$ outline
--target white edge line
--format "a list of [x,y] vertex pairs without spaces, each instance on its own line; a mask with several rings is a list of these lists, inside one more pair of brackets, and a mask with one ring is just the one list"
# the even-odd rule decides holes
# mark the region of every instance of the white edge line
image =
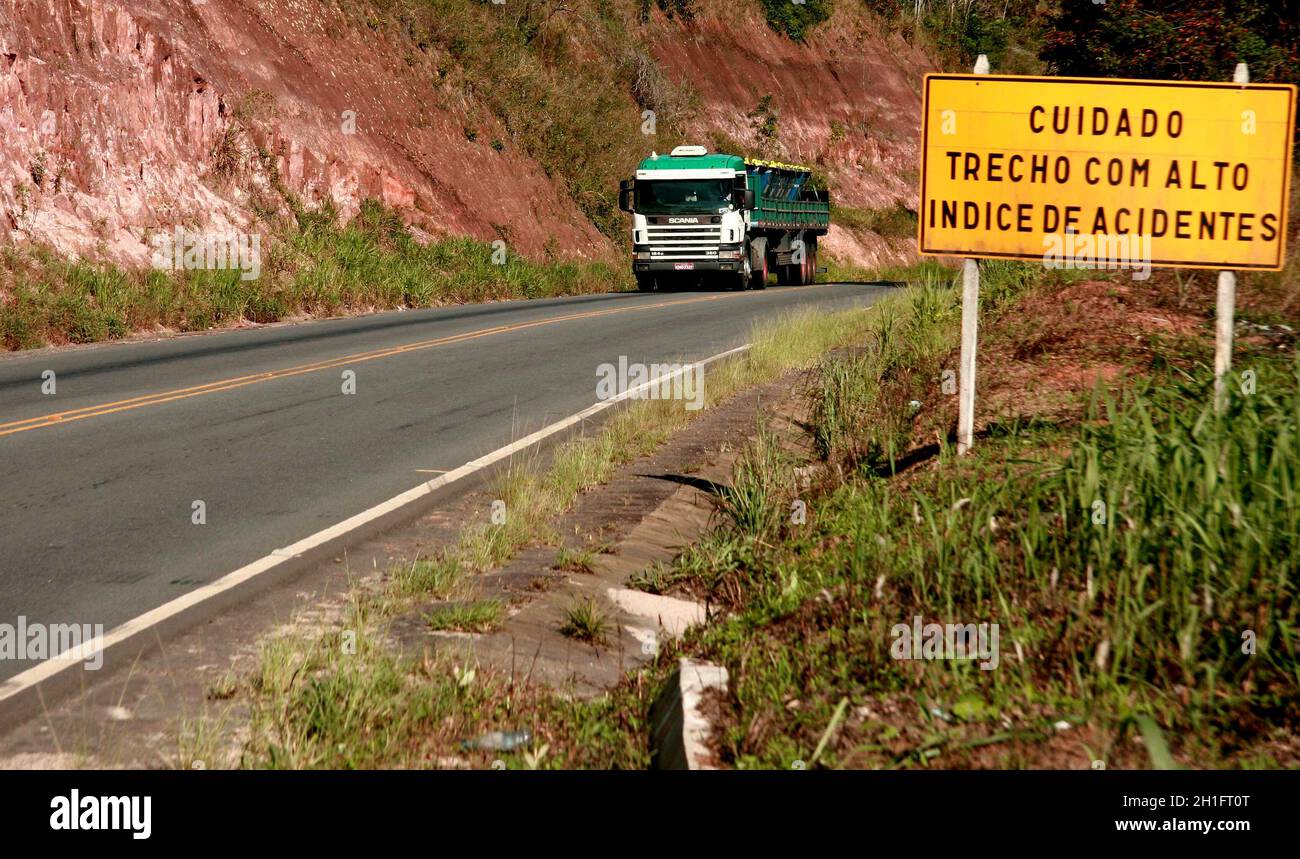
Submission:
[[611,398],[598,402],[587,408],[411,489],[286,547],[279,548],[207,585],[203,585],[116,627],[104,636],[97,649],[86,654],[86,645],[75,646],[20,673],[0,684],[0,703],[102,652],[207,600],[244,583],[284,562],[399,509],[445,486],[470,475],[535,444],[624,400],[634,398],[642,391],[670,380],[683,373],[749,349],[751,344],[745,344],[660,375]]

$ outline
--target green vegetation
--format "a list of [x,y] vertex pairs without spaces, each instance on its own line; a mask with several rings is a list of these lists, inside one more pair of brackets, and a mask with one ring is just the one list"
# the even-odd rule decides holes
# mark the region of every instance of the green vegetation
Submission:
[[[430,766],[459,746],[460,739],[525,723],[551,746],[546,767],[644,767],[649,763],[645,739],[647,702],[618,695],[587,702],[569,701],[565,689],[549,689],[438,654],[417,660],[393,654],[385,644],[385,626],[391,619],[431,598],[445,601],[468,599],[471,573],[501,564],[529,541],[559,543],[552,522],[583,489],[606,480],[616,466],[649,452],[697,415],[671,399],[633,402],[608,419],[597,434],[560,445],[544,471],[533,456],[522,456],[503,471],[491,493],[507,503],[504,524],[471,523],[456,543],[435,557],[392,565],[380,589],[356,589],[340,627],[323,635],[292,633],[276,636],[263,645],[261,669],[239,686],[251,709],[251,736],[241,763],[246,766],[306,767]],[[710,408],[744,388],[774,378],[792,367],[811,366],[818,356],[855,338],[871,311],[857,310],[831,315],[804,312],[763,324],[751,338],[753,345],[743,357],[709,366],[705,408]],[[593,604],[575,603],[566,621],[576,639],[600,641],[611,626]],[[512,765],[525,765],[525,751],[500,756]],[[574,565],[591,560],[581,551],[567,553],[565,560]],[[345,647],[344,633],[350,633],[356,646]]]
[[574,572],[589,574],[594,571],[595,557],[595,552],[589,549],[574,550],[563,546],[558,552],[555,567],[559,569]]
[[[460,99],[461,92],[472,92],[486,103],[514,141],[563,184],[580,209],[602,233],[621,246],[628,243],[626,224],[617,207],[617,184],[650,149],[663,151],[678,143],[695,100],[690,91],[672,82],[654,60],[640,20],[643,5],[626,0],[574,3],[543,0],[506,8],[475,0],[374,0],[370,4],[389,30],[410,42],[433,87]],[[665,0],[660,6],[688,20],[690,3]],[[654,111],[652,124],[642,113]]]
[[772,29],[787,36],[797,42],[803,42],[810,30],[830,17],[833,10],[833,0],[807,0],[801,3],[794,3],[789,0],[760,0],[767,22]]
[[1056,74],[1088,76],[1223,81],[1231,80],[1237,62],[1247,62],[1254,81],[1300,82],[1300,31],[1295,4],[1248,0],[1226,3],[1221,0],[1187,0],[1175,4],[1156,0],[1129,0],[1099,6],[1088,0],[1063,0],[1049,22],[1043,56]]
[[864,209],[842,206],[832,203],[831,214],[832,222],[847,229],[874,232],[885,237],[914,238],[917,232],[917,214],[898,202],[883,208]]
[[436,608],[425,616],[426,621],[431,629],[435,630],[480,633],[490,632],[498,628],[504,615],[505,603],[497,598],[467,603],[454,603]]
[[609,631],[611,623],[591,598],[586,597],[575,600],[565,613],[565,621],[559,631],[565,636],[597,645],[603,644]]
[[439,599],[449,599],[456,595],[464,576],[464,569],[460,560],[450,553],[444,553],[434,558],[416,559],[406,564],[396,564],[388,570],[390,594],[395,597],[427,596]]
[[[423,768],[469,766],[486,767],[497,756],[516,768],[542,757],[540,748],[507,753],[461,752],[461,743],[490,731],[531,725],[537,738],[557,750],[539,764],[548,768],[573,767],[644,768],[649,752],[626,740],[647,730],[641,717],[619,711],[609,700],[578,702],[524,683],[520,679],[466,666],[435,654],[419,660],[397,658],[364,628],[352,654],[339,633],[316,639],[283,639],[264,649],[261,665],[248,680],[248,694],[255,696],[254,731],[240,762],[244,767],[364,769],[383,767]],[[216,743],[204,743],[206,761],[222,760],[208,749]],[[187,736],[211,736],[210,728],[202,735],[189,728]],[[181,763],[195,740],[183,747]]]
[[[739,766],[785,766],[806,755],[837,702],[845,695],[871,713],[903,706],[903,720],[855,723],[827,757],[827,765],[878,766],[925,764],[942,752],[946,765],[960,764],[973,742],[997,736],[996,722],[1022,712],[1020,740],[1049,738],[1054,721],[1090,722],[1101,738],[1094,753],[1104,760],[1139,714],[1148,714],[1179,738],[1183,753],[1198,765],[1220,765],[1242,740],[1235,726],[1247,724],[1265,741],[1288,732],[1296,692],[1294,546],[1297,536],[1295,379],[1273,378],[1288,395],[1238,402],[1222,421],[1184,407],[1191,393],[1204,404],[1206,391],[1176,387],[1135,391],[1104,410],[1111,419],[1064,434],[1055,427],[1022,427],[981,445],[975,458],[919,479],[902,494],[885,475],[856,481],[818,500],[815,529],[769,550],[737,519],[739,548],[712,540],[696,550],[708,558],[714,596],[738,596],[739,617],[705,634],[700,649],[734,670],[734,715],[723,744]],[[927,621],[1001,624],[1004,660],[994,673],[950,662],[918,671],[890,659],[891,627],[918,615]],[[1074,452],[1059,466],[1040,456],[1044,445],[1072,443]],[[901,747],[887,742],[909,725],[924,729],[919,743]],[[959,712],[963,704],[974,716],[941,721],[926,714]],[[759,722],[774,726],[756,738],[748,728]],[[793,717],[781,706],[792,699],[803,704]],[[1017,765],[1014,750],[993,765]],[[735,561],[715,563],[724,548]]]
[[776,141],[778,134],[779,110],[772,105],[773,94],[769,93],[762,96],[753,110],[748,114],[754,131],[764,145]]
[[[844,474],[806,495],[808,525],[789,522],[796,482],[771,439],[764,436],[738,463],[731,491],[746,503],[724,502],[721,525],[655,579],[704,594],[731,613],[684,646],[690,654],[727,665],[732,683],[721,741],[724,758],[737,767],[782,767],[813,757],[832,767],[967,766],[1089,766],[1093,759],[1121,766],[1275,766],[1296,726],[1297,660],[1296,543],[1300,536],[1300,365],[1271,347],[1241,348],[1257,380],[1256,393],[1235,395],[1223,416],[1212,411],[1204,341],[1155,341],[1142,373],[1116,392],[1094,392],[1075,423],[1026,419],[992,426],[970,456],[959,459],[941,436],[924,469],[900,464],[917,422],[913,400],[930,399],[958,317],[952,291],[933,283],[914,290],[908,302],[877,316],[867,347],[825,361],[811,387],[814,435],[832,473]],[[1000,624],[1002,657],[993,671],[960,661],[910,662],[891,657],[892,629],[920,615],[925,623]],[[991,319],[1036,285],[1027,266],[985,267]]]
[[993,72],[1015,74],[1050,72],[1061,75],[1193,80],[1230,80],[1237,62],[1248,62],[1253,81],[1300,82],[1300,34],[1293,6],[1256,0],[1226,3],[1221,0],[1189,0],[1173,3],[1162,0],[1049,0],[862,0],[866,6],[904,35],[935,47],[949,68],[966,71],[980,53],[988,55]]
[[[1272,343],[1239,343],[1238,361],[1255,372],[1253,392],[1235,394],[1223,416],[1211,409],[1205,336],[1144,339],[1125,383],[1080,394],[1073,418],[1021,416],[990,424],[971,455],[958,458],[945,434],[926,434],[949,425],[935,392],[960,319],[951,270],[928,263],[880,275],[913,285],[867,312],[806,318],[768,328],[750,354],[719,370],[725,392],[811,361],[809,429],[821,467],[807,485],[801,461],[766,430],[741,454],[714,528],[673,562],[648,569],[631,584],[659,593],[685,593],[721,609],[721,618],[665,646],[653,665],[591,702],[442,656],[398,658],[383,645],[385,619],[429,594],[453,599],[474,559],[503,561],[526,533],[495,543],[479,525],[466,530],[461,549],[438,560],[395,567],[381,599],[358,597],[346,626],[359,632],[356,652],[341,650],[336,636],[275,638],[265,649],[262,672],[245,682],[255,715],[246,766],[407,766],[437,764],[467,736],[528,726],[545,748],[494,754],[512,766],[645,767],[650,704],[680,655],[720,662],[732,675],[716,740],[726,763],[739,767],[1059,766],[1277,766],[1298,718],[1296,547],[1300,529],[1300,365]],[[596,436],[563,446],[544,475],[528,462],[507,474],[511,516],[530,521],[534,539],[582,486],[604,479],[622,450],[649,450],[680,424],[652,400],[619,412]],[[1079,273],[1044,274],[1030,265],[988,262],[981,266],[987,348],[1032,353],[1055,335],[1042,322],[1015,324],[1025,303],[1083,278]],[[900,660],[891,655],[895,626],[923,623],[999,624],[997,668],[982,671],[974,660]],[[599,643],[609,627],[593,601],[578,599],[567,612],[565,634]],[[796,498],[806,503],[806,523],[789,515]],[[1174,308],[1191,300],[1162,283]],[[582,566],[583,550],[566,552],[565,565]],[[541,494],[519,495],[519,486],[551,487]],[[1274,318],[1258,307],[1242,316]]]
[[943,60],[944,67],[951,70],[969,71],[978,54],[987,54],[994,73],[1029,74],[1041,72],[1042,64],[1038,56],[1044,37],[1045,15],[1053,6],[1035,0],[891,0],[864,0],[865,5],[901,34],[935,51]]
[[7,349],[26,349],[48,344],[97,342],[160,326],[179,331],[196,331],[246,321],[266,323],[304,314],[324,316],[406,307],[429,307],[447,303],[543,297],[626,287],[629,277],[620,265],[575,262],[533,263],[509,252],[498,265],[491,246],[462,236],[420,244],[412,238],[395,213],[370,200],[349,224],[339,227],[333,209],[298,215],[293,225],[268,234],[263,240],[260,278],[244,281],[239,270],[127,270],[109,263],[65,260],[46,248],[0,247],[0,293],[10,297],[0,305],[0,340]]

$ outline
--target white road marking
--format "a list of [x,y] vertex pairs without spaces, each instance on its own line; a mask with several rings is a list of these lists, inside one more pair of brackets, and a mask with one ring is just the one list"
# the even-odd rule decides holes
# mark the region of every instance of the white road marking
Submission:
[[[606,400],[600,401],[581,411],[422,484],[286,547],[281,548],[210,583],[199,587],[116,627],[104,636],[99,650],[108,651],[199,604],[248,581],[286,561],[404,507],[443,487],[473,474],[605,410],[620,402],[693,369],[750,349],[750,344],[745,344],[667,373]],[[75,668],[93,655],[80,654],[78,648],[73,648],[24,671],[0,684],[0,708],[8,700],[64,672]]]

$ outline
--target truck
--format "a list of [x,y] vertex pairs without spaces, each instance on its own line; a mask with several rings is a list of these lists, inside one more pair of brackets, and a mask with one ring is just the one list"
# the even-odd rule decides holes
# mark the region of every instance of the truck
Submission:
[[656,291],[710,280],[739,289],[764,289],[773,274],[780,285],[801,285],[816,282],[818,239],[830,229],[829,193],[813,186],[811,168],[708,151],[705,146],[685,145],[674,148],[668,155],[651,154],[638,165],[633,179],[620,181],[619,208],[632,215],[632,270],[640,291]]

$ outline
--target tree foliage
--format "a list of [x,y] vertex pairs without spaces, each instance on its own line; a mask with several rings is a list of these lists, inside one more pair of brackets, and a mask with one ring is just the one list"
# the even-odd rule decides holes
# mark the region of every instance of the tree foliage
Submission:
[[1113,0],[1100,4],[1087,0],[1064,0],[1050,22],[1041,54],[1054,73],[1064,75],[1191,80],[1231,80],[1237,62],[1248,62],[1252,81],[1300,82],[1300,0]]

